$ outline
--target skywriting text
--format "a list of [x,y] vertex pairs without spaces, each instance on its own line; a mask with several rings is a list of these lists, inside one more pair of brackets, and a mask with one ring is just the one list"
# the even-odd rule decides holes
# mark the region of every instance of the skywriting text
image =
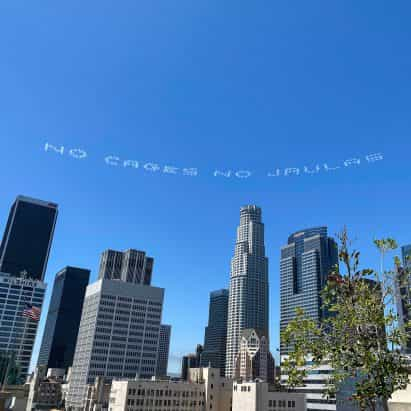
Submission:
[[[375,163],[384,160],[383,152],[375,152],[364,155],[353,157],[334,163],[324,162],[296,167],[272,168],[264,173],[251,170],[241,169],[236,170],[216,168],[208,171],[204,170],[200,173],[199,167],[184,167],[167,164],[161,164],[151,161],[143,161],[135,159],[124,158],[118,155],[110,154],[103,156],[101,160],[102,164],[109,167],[120,169],[137,169],[147,174],[153,173],[169,175],[177,175],[189,177],[196,177],[200,175],[208,175],[222,179],[247,179],[253,176],[264,176],[268,178],[284,177],[309,176],[316,175],[322,173],[331,173],[340,171],[345,169],[359,167]],[[81,148],[68,148],[64,146],[46,142],[44,146],[44,151],[51,154],[59,156],[67,156],[80,161],[84,161],[88,159],[89,155],[87,151]]]

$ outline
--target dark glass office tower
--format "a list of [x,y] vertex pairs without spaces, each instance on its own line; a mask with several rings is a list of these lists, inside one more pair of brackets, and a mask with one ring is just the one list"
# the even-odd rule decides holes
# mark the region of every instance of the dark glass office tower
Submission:
[[[320,293],[326,283],[329,273],[338,262],[338,248],[334,239],[327,236],[327,227],[315,227],[293,233],[288,239],[288,244],[281,248],[280,273],[280,308],[281,312],[280,325],[280,332],[283,332],[291,320],[295,318],[297,306],[304,309],[306,316],[319,323],[327,314],[322,308]],[[319,369],[307,370],[308,375],[305,381],[306,386],[300,390],[306,394],[307,411],[319,411],[319,399],[325,398],[328,380],[332,369],[330,365],[325,364]],[[320,403],[328,410],[336,410],[335,398],[326,399],[327,404]],[[281,362],[293,347],[280,344]],[[286,380],[286,375],[282,375],[282,380]]]
[[26,277],[38,280],[43,280],[45,274],[48,258],[53,236],[55,224],[58,212],[56,204],[44,201],[21,196],[18,196],[13,204],[11,208],[6,227],[0,247],[0,271],[11,275],[15,277],[20,277],[24,272]]
[[102,253],[98,278],[101,279],[116,279],[124,281],[146,285],[151,285],[151,280],[154,260],[150,257],[146,256],[145,252],[133,249],[129,249],[123,252],[109,249]]
[[[295,311],[297,307],[303,308],[308,316],[317,321],[321,321],[323,314],[321,307],[320,293],[326,282],[330,271],[338,262],[338,248],[334,239],[327,236],[327,227],[316,227],[296,232],[289,237],[287,245],[282,247],[281,252],[280,270],[281,284],[280,288],[281,308],[280,328],[282,333],[288,324],[295,316]],[[287,354],[287,347],[281,346],[281,355]]]
[[227,336],[227,319],[228,313],[229,291],[226,289],[221,289],[210,293],[209,313],[208,325],[205,329],[204,350],[201,356],[201,364],[204,368],[210,366],[214,368],[219,368],[222,376],[226,375],[225,374],[226,346]]
[[80,322],[84,298],[90,275],[90,270],[73,267],[66,267],[57,273],[54,284],[41,347],[39,355],[38,365],[45,365],[49,368],[62,368],[66,369],[72,365],[75,348]]
[[162,324],[160,327],[159,345],[157,363],[157,369],[156,376],[163,377],[167,376],[168,364],[170,344],[171,334],[171,325],[166,325]]

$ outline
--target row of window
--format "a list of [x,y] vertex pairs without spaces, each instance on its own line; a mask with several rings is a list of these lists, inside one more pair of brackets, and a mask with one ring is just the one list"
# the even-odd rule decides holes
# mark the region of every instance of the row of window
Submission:
[[155,389],[136,389],[128,388],[128,396],[152,396],[163,397],[161,396],[170,397],[175,397],[179,398],[180,396],[184,398],[192,397],[205,396],[205,393],[202,391],[178,391],[158,389],[154,390]]

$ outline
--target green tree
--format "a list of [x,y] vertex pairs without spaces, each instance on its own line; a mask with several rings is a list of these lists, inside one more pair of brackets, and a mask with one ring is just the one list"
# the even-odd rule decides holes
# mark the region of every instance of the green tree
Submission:
[[[375,410],[379,402],[385,406],[394,391],[406,388],[408,381],[408,371],[400,348],[406,342],[408,325],[399,323],[397,314],[394,310],[395,287],[398,280],[399,259],[395,257],[392,271],[384,268],[386,254],[398,247],[391,238],[373,241],[381,254],[380,270],[360,269],[359,252],[355,250],[351,251],[351,244],[345,229],[340,235],[339,258],[340,264],[333,269],[321,294],[323,309],[327,314],[320,324],[308,317],[302,309],[297,309],[295,319],[291,321],[281,337],[284,344],[291,346],[291,352],[282,365],[283,373],[288,375],[287,386],[291,388],[302,386],[309,370],[327,362],[333,369],[329,382],[327,396],[333,396],[345,380],[355,378],[355,388],[352,398],[358,405],[361,410]],[[398,286],[408,286],[409,273],[400,278],[404,283]],[[310,366],[305,365],[307,358],[311,358]]]

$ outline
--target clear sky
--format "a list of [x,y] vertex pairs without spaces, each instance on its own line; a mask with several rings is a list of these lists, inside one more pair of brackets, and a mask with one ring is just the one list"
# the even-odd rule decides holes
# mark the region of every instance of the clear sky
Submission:
[[[96,278],[100,254],[105,249],[140,248],[155,258],[153,283],[166,289],[163,321],[173,325],[170,370],[179,370],[179,357],[202,342],[208,313],[208,295],[211,290],[227,287],[240,206],[253,203],[262,207],[266,231],[266,248],[270,266],[270,322],[272,351],[278,347],[279,321],[279,251],[291,232],[314,225],[327,225],[332,235],[346,224],[363,252],[364,262],[373,266],[378,256],[370,245],[372,238],[391,235],[402,244],[411,242],[410,204],[411,114],[411,3],[407,1],[261,1],[201,0],[43,1],[1,0],[0,5],[0,128],[1,160],[0,229],[4,228],[9,208],[16,195],[21,194],[58,202],[60,211],[46,278],[50,293],[55,273],[68,264],[92,269],[92,279]],[[284,175],[284,168],[318,166],[322,169],[317,175]],[[243,170],[238,177],[213,176],[214,171]],[[43,150],[46,142],[66,148],[64,154]],[[364,157],[371,153],[383,153],[384,159],[370,163]],[[139,168],[129,167],[123,167],[123,160],[139,160]],[[361,158],[361,164],[344,166],[344,159]],[[198,176],[184,175],[183,168],[197,168]],[[267,177],[279,167],[281,177]],[[338,170],[325,171],[324,162],[329,168],[339,166]],[[41,337],[46,308],[41,323]]]

